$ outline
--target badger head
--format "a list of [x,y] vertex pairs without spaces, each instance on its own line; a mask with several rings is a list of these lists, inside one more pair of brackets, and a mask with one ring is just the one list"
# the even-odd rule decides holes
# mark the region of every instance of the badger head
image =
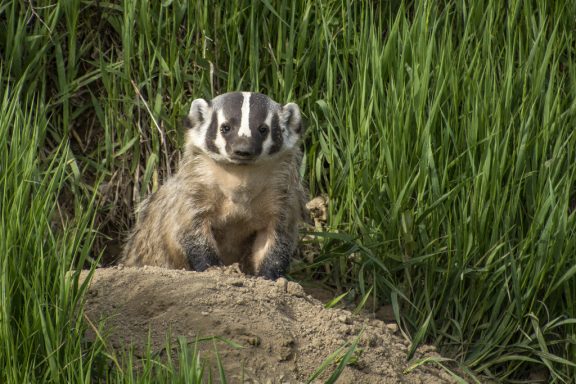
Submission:
[[300,111],[296,104],[290,103],[282,106],[263,94],[247,92],[232,92],[218,96],[212,100],[197,99],[192,102],[185,124],[188,129],[186,143],[187,150],[191,145],[195,149],[203,152],[218,162],[225,162],[237,164],[247,164],[272,158],[295,148],[303,132]]

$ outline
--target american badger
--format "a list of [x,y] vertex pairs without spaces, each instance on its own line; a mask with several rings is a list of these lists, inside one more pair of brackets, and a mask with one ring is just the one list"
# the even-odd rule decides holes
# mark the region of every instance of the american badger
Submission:
[[178,269],[183,268],[202,271],[211,266],[239,263],[243,271],[275,280],[286,272],[291,257],[296,250],[299,221],[305,218],[306,195],[299,177],[301,154],[298,143],[303,131],[299,107],[292,102],[282,106],[263,94],[246,92],[233,92],[221,95],[209,101],[200,98],[193,101],[185,123],[187,129],[184,153],[177,173],[141,204],[137,222],[125,245],[121,262],[128,266],[152,265]]

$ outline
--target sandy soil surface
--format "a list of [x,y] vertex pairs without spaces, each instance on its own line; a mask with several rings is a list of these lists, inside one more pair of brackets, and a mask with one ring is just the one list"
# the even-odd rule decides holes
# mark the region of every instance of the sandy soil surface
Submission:
[[[96,269],[88,294],[86,313],[93,322],[105,318],[113,348],[120,349],[132,344],[137,354],[143,350],[150,332],[153,352],[161,354],[166,344],[166,336],[169,330],[173,338],[184,335],[192,344],[196,337],[219,336],[240,344],[245,348],[233,348],[222,342],[217,342],[218,351],[226,370],[229,383],[239,383],[242,371],[245,383],[304,383],[327,357],[341,346],[350,344],[359,336],[359,341],[352,363],[345,368],[337,383],[449,383],[454,381],[449,374],[432,364],[425,364],[409,370],[412,364],[405,360],[410,343],[401,337],[395,325],[365,317],[353,315],[348,311],[336,309],[325,309],[321,302],[306,294],[299,284],[281,279],[275,282],[244,275],[232,266],[200,273],[150,267],[130,268],[118,267]],[[424,346],[417,351],[415,359],[438,356],[433,347]],[[315,382],[323,382],[336,367],[337,363],[328,365],[327,372]],[[203,355],[208,359],[215,346],[207,341]]]

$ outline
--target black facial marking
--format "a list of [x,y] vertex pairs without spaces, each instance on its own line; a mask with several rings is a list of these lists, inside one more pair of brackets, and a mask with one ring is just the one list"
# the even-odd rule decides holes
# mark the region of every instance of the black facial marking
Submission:
[[243,100],[243,94],[240,92],[234,92],[225,95],[222,101],[222,108],[226,121],[232,126],[238,128],[241,121],[241,111]]
[[251,131],[253,135],[259,135],[258,129],[260,125],[264,123],[270,109],[270,102],[267,96],[258,93],[253,93],[250,98],[250,109],[249,124]]
[[274,113],[270,129],[270,133],[272,136],[273,145],[270,147],[269,154],[273,154],[279,152],[282,147],[283,141],[283,136],[279,124],[279,118],[277,113]]
[[207,130],[206,135],[206,146],[208,150],[215,153],[219,153],[219,151],[215,144],[216,137],[218,128],[217,125],[217,117],[215,112],[213,112],[211,117],[211,121],[210,125]]
[[254,154],[255,156],[259,156],[262,152],[262,145],[266,135],[262,135],[258,133],[257,128],[256,128],[252,130],[252,135],[251,139],[254,150]]
[[259,93],[252,93],[250,99],[250,107],[249,126],[251,131],[252,137],[255,142],[257,155],[260,155],[262,151],[262,144],[273,131],[272,127],[271,127],[263,132],[260,131],[260,127],[264,124],[269,112],[273,105],[268,97]]

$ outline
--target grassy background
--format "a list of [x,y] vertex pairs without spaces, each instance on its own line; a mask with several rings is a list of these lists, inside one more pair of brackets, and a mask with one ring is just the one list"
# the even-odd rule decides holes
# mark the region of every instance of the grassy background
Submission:
[[[528,379],[531,373],[546,373],[545,381],[572,382],[576,376],[576,21],[576,3],[570,1],[384,2],[323,0],[229,2],[128,0],[120,2],[70,0],[25,2],[0,0],[0,367],[0,382],[81,382],[111,363],[124,364],[106,350],[104,342],[83,343],[82,311],[73,310],[84,294],[75,277],[65,277],[69,269],[95,259],[112,263],[124,232],[130,227],[132,207],[174,171],[182,142],[181,121],[194,97],[210,97],[229,90],[262,91],[280,102],[297,101],[307,120],[305,178],[312,192],[330,195],[330,233],[324,234],[324,250],[307,270],[310,276],[345,290],[349,288],[379,304],[390,303],[402,328],[415,342],[432,341],[447,355],[474,372],[503,381]],[[109,380],[126,381],[153,380],[131,376],[126,367]]]

